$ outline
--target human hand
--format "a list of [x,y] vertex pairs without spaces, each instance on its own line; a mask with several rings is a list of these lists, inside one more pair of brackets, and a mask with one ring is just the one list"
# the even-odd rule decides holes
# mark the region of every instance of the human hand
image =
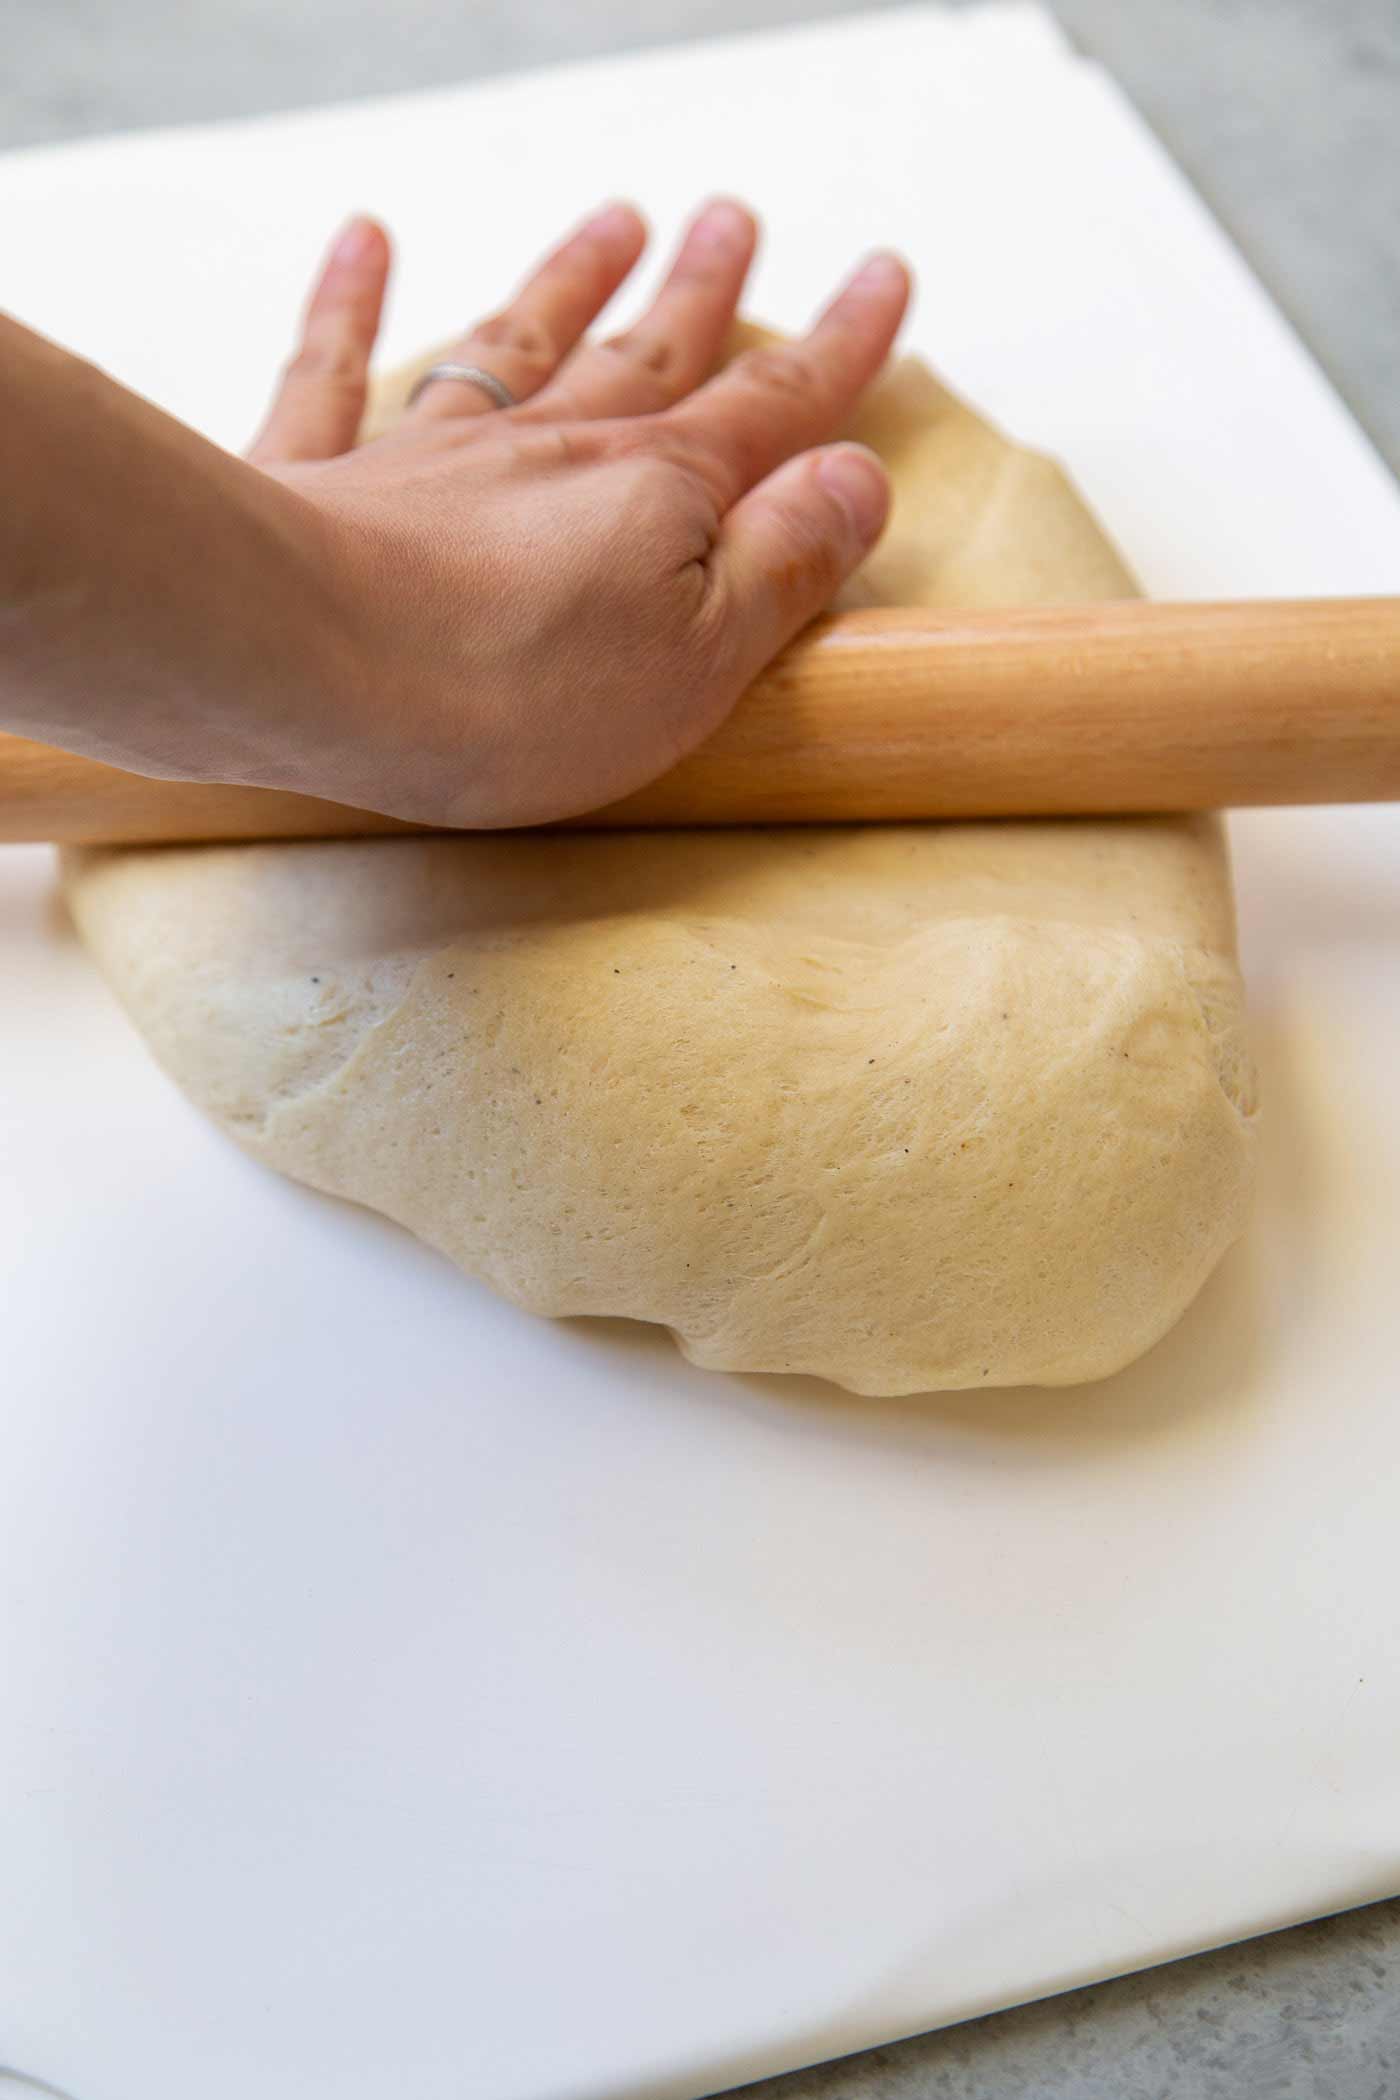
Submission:
[[878,537],[889,503],[884,469],[864,447],[829,443],[885,360],[909,299],[908,273],[894,256],[876,255],[847,283],[804,340],[749,351],[712,377],[753,256],[757,227],[742,207],[717,199],[691,225],[655,303],[624,335],[593,343],[583,333],[638,261],[646,235],[636,211],[615,205],[565,240],[502,311],[474,327],[445,355],[497,374],[518,404],[501,410],[474,384],[436,380],[389,433],[356,448],[390,260],[388,237],[370,220],[353,221],[321,271],[294,358],[249,457],[298,499],[316,575],[350,636],[337,674],[279,704],[249,778],[436,825],[501,826],[556,820],[620,798],[660,774],[710,734],[773,655],[828,602]]

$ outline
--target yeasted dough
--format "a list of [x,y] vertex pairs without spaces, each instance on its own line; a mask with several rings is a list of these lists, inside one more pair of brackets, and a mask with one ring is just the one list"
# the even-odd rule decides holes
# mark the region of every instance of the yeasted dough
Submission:
[[[663,834],[488,836],[73,853],[66,888],[82,936],[170,1076],[247,1151],[295,1178],[387,1213],[531,1312],[628,1316],[669,1326],[687,1357],[715,1369],[811,1372],[867,1395],[1095,1379],[1133,1360],[1177,1320],[1244,1221],[1253,1170],[1253,1103],[1224,839],[1215,819],[1169,819]],[[893,525],[844,602],[990,605],[1128,596],[1133,580],[1057,465],[998,434],[910,359],[882,379],[851,429],[888,460],[897,489]],[[382,385],[373,417],[395,414],[418,366]]]

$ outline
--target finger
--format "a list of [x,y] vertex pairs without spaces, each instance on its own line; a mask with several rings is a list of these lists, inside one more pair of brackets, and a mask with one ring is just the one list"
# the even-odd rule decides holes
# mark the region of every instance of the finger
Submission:
[[581,347],[537,398],[537,411],[560,419],[611,418],[656,412],[683,398],[712,371],[732,322],[757,243],[757,223],[745,207],[729,199],[714,199],[699,213],[685,235],[667,277],[650,308],[634,326],[610,340]]
[[307,305],[298,347],[287,367],[263,425],[248,453],[253,462],[267,464],[328,458],[348,449],[354,442],[364,410],[370,358],[379,328],[391,259],[389,236],[372,218],[356,217],[347,224],[328,254]]
[[736,690],[743,690],[807,622],[822,610],[875,544],[887,518],[890,501],[889,477],[877,456],[862,445],[847,443],[809,452],[787,462],[737,503],[724,519],[708,564],[717,613],[726,632],[726,658],[737,672]]
[[911,282],[905,265],[894,255],[878,254],[868,259],[831,303],[806,338],[789,344],[770,344],[743,354],[666,416],[670,433],[680,440],[688,461],[698,467],[714,501],[722,511],[790,456],[829,439],[839,431],[887,357],[908,303]]
[[[476,325],[444,353],[444,361],[482,367],[501,380],[518,402],[526,400],[541,388],[633,268],[645,244],[646,226],[634,208],[619,204],[606,208],[572,234],[541,265],[504,309]],[[489,412],[495,405],[485,390],[457,381],[444,380],[428,385],[413,409],[414,416],[456,418]]]

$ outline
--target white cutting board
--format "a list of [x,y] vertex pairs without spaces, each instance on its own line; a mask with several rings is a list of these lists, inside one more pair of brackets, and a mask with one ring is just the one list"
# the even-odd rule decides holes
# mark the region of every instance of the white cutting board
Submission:
[[[1400,1526],[1400,814],[1390,810],[1250,816],[1233,829],[1267,1122],[1257,1223],[1174,1334],[1137,1368],[1092,1389],[877,1404],[802,1381],[702,1374],[647,1330],[519,1316],[383,1222],[279,1182],[225,1145],[154,1070],[52,907],[47,854],[0,853],[0,1348],[0,2056],[91,2100],[619,2100],[685,2096],[1400,1889]],[[0,163],[3,284],[15,309],[232,442],[252,423],[317,243],[347,207],[384,210],[408,247],[389,348],[402,353],[484,306],[563,218],[609,192],[637,193],[666,233],[703,186],[743,189],[772,226],[752,310],[797,325],[856,248],[893,238],[923,272],[914,342],[1019,433],[1062,451],[1157,594],[1400,590],[1400,498],[1314,368],[1114,89],[1031,10],[946,19],[927,9],[306,117],[27,154]]]

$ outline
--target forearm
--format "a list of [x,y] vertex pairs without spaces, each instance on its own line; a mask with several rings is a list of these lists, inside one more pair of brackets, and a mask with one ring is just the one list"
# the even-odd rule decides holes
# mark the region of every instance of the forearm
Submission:
[[225,453],[85,363],[0,315],[0,703],[0,726],[135,770],[184,777],[259,779],[276,770],[294,698],[354,673],[339,597],[318,521],[308,505],[277,481]]

